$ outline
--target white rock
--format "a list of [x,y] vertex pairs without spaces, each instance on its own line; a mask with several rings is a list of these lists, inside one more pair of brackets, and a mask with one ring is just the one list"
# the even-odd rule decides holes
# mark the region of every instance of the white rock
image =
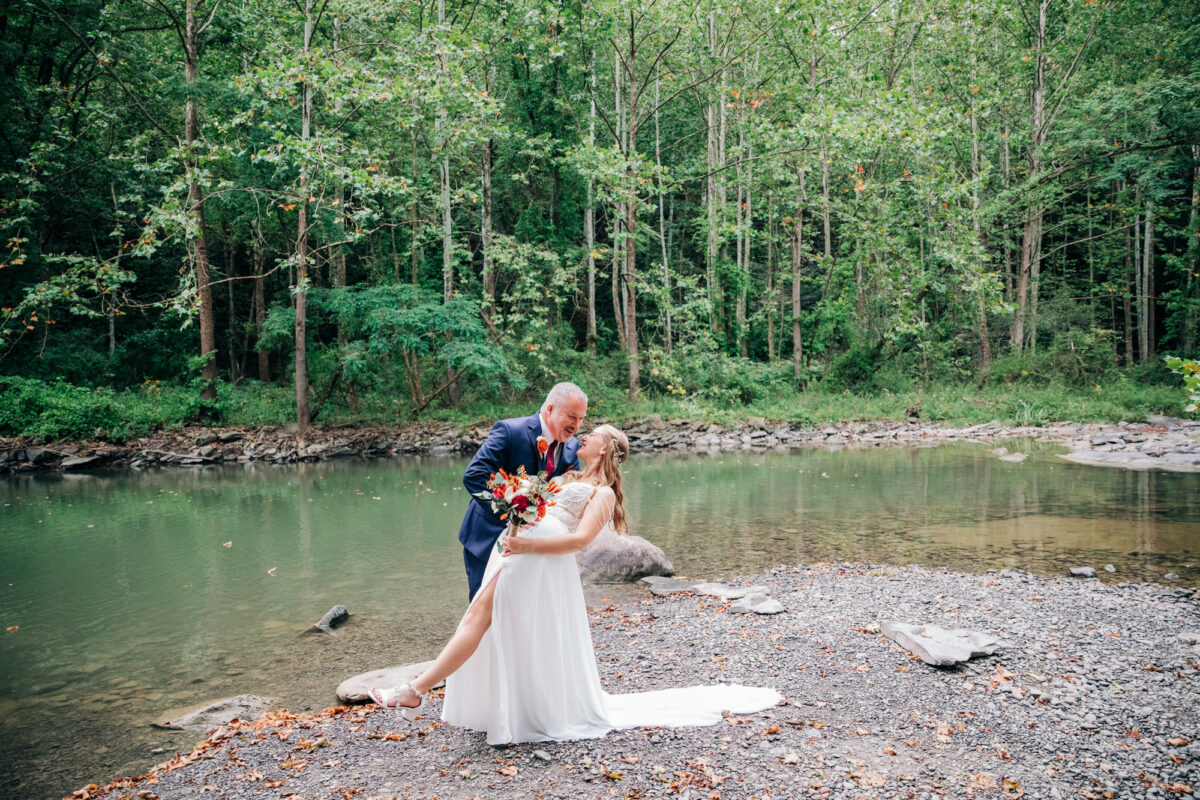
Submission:
[[696,593],[715,597],[725,600],[735,600],[754,593],[760,593],[765,594],[767,587],[761,586],[735,586],[718,583],[699,583],[692,588]]
[[737,600],[730,605],[729,610],[735,613],[754,613],[768,615],[782,613],[785,609],[779,601],[761,592],[753,592]]
[[898,622],[887,622],[881,627],[881,632],[926,662],[936,666],[950,666],[979,656],[993,654],[999,645],[999,639],[994,635],[962,629],[948,629],[934,624],[914,625]]
[[1001,461],[1012,463],[1019,463],[1024,461],[1028,457],[1027,454],[1021,453],[1012,453],[1010,454],[1000,456]]
[[[343,681],[335,690],[340,701],[349,703],[364,702],[369,700],[368,692],[372,687],[387,688],[401,685],[416,678],[432,665],[433,660],[414,664],[379,669],[357,675]],[[431,688],[444,685],[443,681]]]

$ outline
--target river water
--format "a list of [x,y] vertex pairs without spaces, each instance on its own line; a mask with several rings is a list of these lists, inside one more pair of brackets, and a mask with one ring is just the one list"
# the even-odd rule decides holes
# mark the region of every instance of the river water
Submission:
[[[150,725],[188,707],[245,692],[271,697],[275,707],[309,711],[336,703],[333,690],[341,679],[370,669],[432,658],[466,607],[466,584],[456,532],[468,499],[459,482],[466,460],[432,457],[282,466],[251,465],[113,473],[18,476],[0,480],[0,628],[0,691],[0,797],[40,800],[137,772],[193,744],[202,735],[159,730]],[[1171,585],[1195,586],[1200,578],[1200,475],[1134,472],[1069,464],[1055,457],[1061,448],[1029,442],[1005,442],[1031,456],[1021,465],[1001,462],[982,445],[680,457],[636,456],[625,468],[631,531],[663,547],[682,576],[728,579],[780,564],[842,559],[881,564],[918,564],[967,571],[1010,568],[1057,576],[1073,565],[1094,565],[1105,580],[1156,581],[1172,571],[1181,577]],[[336,602],[349,606],[352,616],[335,637],[303,632]],[[626,587],[590,587],[591,601],[632,591]]]

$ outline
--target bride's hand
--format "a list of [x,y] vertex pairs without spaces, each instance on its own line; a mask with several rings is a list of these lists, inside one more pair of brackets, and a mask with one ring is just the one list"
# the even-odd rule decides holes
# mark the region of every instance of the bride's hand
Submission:
[[502,556],[508,556],[532,552],[531,542],[527,537],[507,535],[503,537],[502,546]]

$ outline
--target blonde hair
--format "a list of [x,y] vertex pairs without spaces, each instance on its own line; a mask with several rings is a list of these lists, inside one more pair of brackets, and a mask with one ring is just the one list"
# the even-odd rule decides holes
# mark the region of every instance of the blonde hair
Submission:
[[[626,533],[627,529],[620,466],[628,457],[630,450],[628,439],[623,432],[611,425],[603,424],[595,428],[591,433],[602,437],[606,446],[604,454],[599,458],[597,467],[601,485],[610,487],[614,491],[615,503],[612,514],[612,528],[618,533]],[[560,484],[572,482],[583,476],[580,472],[573,470],[557,480]]]

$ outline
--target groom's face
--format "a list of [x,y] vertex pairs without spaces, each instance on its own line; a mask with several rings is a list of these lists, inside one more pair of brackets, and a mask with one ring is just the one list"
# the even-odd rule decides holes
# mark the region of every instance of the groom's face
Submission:
[[586,401],[579,397],[569,397],[559,403],[547,406],[546,422],[555,441],[565,442],[571,438],[581,426],[586,415],[587,407]]

